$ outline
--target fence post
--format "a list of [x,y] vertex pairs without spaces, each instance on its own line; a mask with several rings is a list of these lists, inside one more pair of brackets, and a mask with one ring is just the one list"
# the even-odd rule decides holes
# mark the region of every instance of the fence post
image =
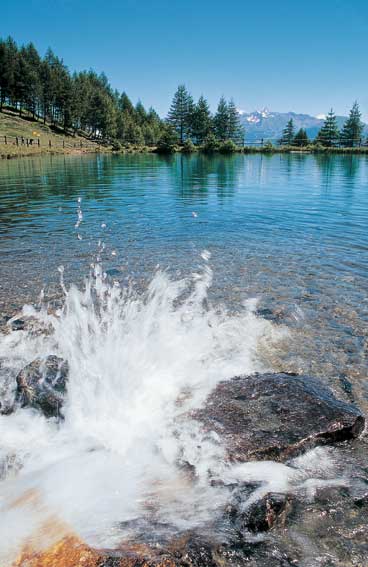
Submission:
[[49,146],[51,149],[52,145],[51,140],[49,140]]
[[40,147],[40,140],[38,137],[38,147]]
[[63,138],[63,148],[65,148],[65,142]]
[[5,144],[6,146],[7,144],[7,136],[4,136]]
[[16,139],[16,145],[19,146],[19,140],[17,136]]

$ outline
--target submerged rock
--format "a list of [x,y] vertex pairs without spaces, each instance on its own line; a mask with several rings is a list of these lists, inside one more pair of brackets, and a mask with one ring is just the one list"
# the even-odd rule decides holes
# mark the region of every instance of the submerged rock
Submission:
[[276,524],[285,526],[286,520],[292,509],[292,497],[284,493],[269,493],[260,500],[253,503],[245,513],[240,514],[239,520],[240,518],[239,526],[242,530],[246,529],[252,532],[263,532],[273,528]]
[[203,409],[195,411],[193,416],[202,422],[205,429],[215,431],[225,443],[229,459],[233,461],[266,460],[264,459],[283,461],[317,445],[322,445],[350,439],[358,436],[364,428],[365,420],[358,408],[337,399],[330,390],[314,378],[281,373],[277,374],[268,373],[236,377],[228,381],[221,382],[210,395]]
[[16,400],[23,407],[31,407],[40,410],[47,417],[60,417],[66,389],[66,385],[68,374],[68,363],[55,355],[51,355],[44,359],[38,358],[21,370],[17,377],[17,391]]
[[188,534],[180,538],[174,538],[168,546],[151,546],[143,544],[126,543],[114,550],[98,550],[90,547],[74,536],[64,537],[48,548],[41,551],[36,551],[27,546],[19,556],[13,565],[15,567],[75,567],[80,564],[86,567],[223,567],[227,565],[240,566],[245,564],[251,567],[285,567],[294,565],[286,554],[273,546],[266,545],[262,542],[242,542],[235,546],[228,543],[220,544],[197,536],[193,534]]
[[[239,498],[234,500],[230,509],[224,510],[224,521],[203,533],[192,531],[160,540],[153,537],[156,526],[152,526],[151,542],[149,526],[145,531],[145,539],[122,543],[116,550],[96,550],[73,536],[60,535],[57,542],[41,551],[24,548],[14,567],[73,567],[80,564],[89,567],[238,567],[289,567],[300,564],[305,558],[305,534],[318,529],[329,538],[336,524],[336,512],[341,513],[340,525],[344,523],[343,511],[351,508],[351,519],[346,540],[348,544],[361,526],[356,519],[357,511],[368,510],[366,490],[353,498],[344,487],[321,486],[317,491],[315,503],[305,502],[294,495],[269,492],[245,510],[242,505],[253,486],[240,487]],[[207,430],[215,431],[226,445],[229,460],[242,462],[257,459],[274,459],[283,461],[317,445],[356,438],[364,428],[364,418],[356,407],[340,401],[321,383],[309,377],[284,374],[263,374],[251,376],[240,376],[219,384],[209,397],[204,407],[193,414]],[[53,356],[43,360],[37,358],[17,376],[19,395],[23,397],[23,404],[41,409],[47,415],[58,415],[66,385],[68,366],[62,359]],[[295,540],[284,538],[285,528],[292,520]],[[302,536],[295,530],[295,522],[303,522]],[[320,557],[327,557],[330,550],[327,544]],[[307,564],[329,565],[327,558],[325,563],[316,562]],[[366,548],[364,541],[359,552]],[[319,522],[315,528],[313,522]]]

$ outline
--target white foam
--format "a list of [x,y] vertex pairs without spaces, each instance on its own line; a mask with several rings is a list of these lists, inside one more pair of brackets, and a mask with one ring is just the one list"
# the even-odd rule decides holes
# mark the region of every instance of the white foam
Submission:
[[[48,330],[47,334],[18,331],[0,337],[0,356],[6,360],[15,377],[17,371],[36,357],[56,354],[69,362],[70,371],[64,421],[47,420],[35,411],[21,409],[9,416],[0,416],[0,458],[4,462],[14,459],[17,466],[7,468],[7,478],[0,483],[0,559],[11,557],[31,534],[50,516],[56,517],[88,543],[107,547],[118,544],[137,519],[144,519],[152,525],[169,524],[177,530],[200,526],[212,521],[225,505],[230,491],[210,481],[216,478],[239,482],[251,478],[262,481],[262,486],[280,491],[287,490],[294,481],[295,468],[273,463],[247,463],[230,469],[224,458],[223,449],[213,434],[204,435],[197,424],[186,417],[189,411],[201,405],[218,381],[240,374],[264,370],[257,354],[258,343],[278,339],[278,333],[271,323],[254,316],[255,302],[246,304],[242,313],[230,316],[223,307],[208,306],[207,295],[213,275],[208,265],[209,253],[203,253],[204,265],[202,272],[186,280],[173,281],[163,272],[157,272],[145,293],[109,283],[98,264],[82,290],[74,286],[67,290],[62,281],[65,297],[64,307],[55,314],[49,314],[46,308],[24,308],[24,314],[38,319]],[[15,507],[10,504],[28,491],[37,495],[37,506],[28,503]],[[182,466],[189,464],[195,469],[195,480],[190,478]]]

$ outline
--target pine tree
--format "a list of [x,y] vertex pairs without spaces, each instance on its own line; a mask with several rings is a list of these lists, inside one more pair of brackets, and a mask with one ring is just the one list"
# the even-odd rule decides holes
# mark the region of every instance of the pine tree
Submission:
[[22,112],[23,108],[27,106],[27,92],[31,74],[32,70],[27,60],[24,47],[22,47],[18,53],[15,75],[16,98],[19,109],[19,115],[22,116]]
[[40,78],[41,59],[34,45],[30,42],[23,50],[23,57],[25,61],[27,73],[25,80],[26,87],[24,100],[26,108],[32,115],[34,119],[38,113],[42,90],[41,77]]
[[361,145],[361,139],[364,126],[361,120],[361,114],[358,103],[359,102],[355,101],[347,119],[340,134],[340,140],[341,144],[345,147],[355,147]]
[[135,111],[134,107],[128,96],[125,92],[123,92],[120,97],[119,104],[119,109],[123,112],[125,111],[131,115],[134,115]]
[[212,119],[211,114],[207,100],[202,96],[201,96],[198,101],[194,108],[193,114],[192,125],[192,135],[194,139],[197,144],[202,144],[211,131],[212,125]]
[[61,59],[55,57],[54,65],[52,74],[54,90],[54,94],[53,107],[54,105],[53,116],[54,122],[59,124],[65,129],[71,125],[71,111],[72,91],[69,71]]
[[161,123],[162,122],[159,116],[155,110],[151,107],[150,107],[147,114],[147,121],[150,125],[154,126]]
[[309,141],[307,133],[305,129],[301,128],[300,128],[298,132],[296,134],[293,140],[292,144],[299,147],[304,147],[308,145]]
[[141,101],[139,100],[135,107],[136,119],[139,125],[141,126],[146,122],[147,118],[147,114],[145,109]]
[[135,123],[131,126],[129,134],[129,140],[127,140],[133,144],[139,145],[143,145],[145,142],[141,126],[139,124]]
[[282,133],[282,136],[278,143],[281,145],[292,145],[294,138],[294,126],[293,119],[290,119],[287,124]]
[[214,119],[214,128],[216,137],[221,141],[225,141],[228,137],[229,133],[229,112],[228,105],[223,95],[220,99]]
[[51,49],[48,49],[42,62],[40,71],[42,86],[42,93],[41,95],[43,120],[45,124],[49,117],[54,122],[54,113],[53,106],[55,98],[55,84],[53,68],[54,68],[56,58]]
[[144,144],[148,146],[154,146],[157,140],[155,134],[154,128],[148,123],[145,123],[142,127],[142,132],[144,139]]
[[167,121],[176,131],[179,137],[180,143],[182,144],[185,138],[191,134],[191,130],[193,119],[193,100],[191,96],[184,85],[179,85],[174,97],[168,114]]
[[2,111],[6,96],[6,68],[7,50],[5,42],[0,38],[0,111]]
[[129,142],[129,138],[132,126],[134,124],[134,120],[127,110],[123,111],[124,112],[119,111],[117,115],[117,137],[120,141],[125,142]]
[[87,72],[83,72],[73,75],[73,104],[75,108],[75,116],[74,129],[86,132],[89,130],[88,124],[89,106],[92,95],[92,86]]
[[16,106],[18,101],[17,83],[18,61],[18,49],[14,40],[10,37],[8,37],[5,42],[4,59],[4,68],[1,88],[3,100],[8,102],[9,105]]
[[176,129],[171,126],[170,124],[166,124],[164,127],[160,137],[157,144],[157,153],[172,153],[176,150],[176,145],[178,142],[178,135]]
[[338,145],[340,135],[335,114],[334,113],[332,107],[330,111],[327,115],[324,124],[318,133],[316,138],[316,142],[321,144],[326,147],[334,147]]
[[244,130],[240,122],[240,118],[239,113],[232,98],[228,104],[228,138],[228,139],[232,141],[238,145],[243,144],[244,138]]

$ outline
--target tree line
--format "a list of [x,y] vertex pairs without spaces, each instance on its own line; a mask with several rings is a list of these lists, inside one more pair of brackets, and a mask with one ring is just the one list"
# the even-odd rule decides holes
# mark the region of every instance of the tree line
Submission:
[[98,74],[93,70],[71,73],[63,61],[50,48],[42,58],[33,44],[18,46],[12,37],[4,40],[0,38],[0,112],[6,107],[18,112],[20,116],[41,120],[70,133],[84,133],[91,138],[99,138],[107,141],[141,145],[157,145],[160,139],[163,146],[167,143],[184,144],[190,140],[196,144],[202,144],[208,139],[210,143],[231,141],[235,144],[243,143],[244,135],[234,101],[221,98],[215,116],[211,114],[208,103],[202,95],[196,103],[183,85],[179,86],[174,96],[167,118],[163,121],[153,108],[146,110],[141,102],[134,105],[125,92],[121,93],[113,89],[104,73]]
[[20,116],[31,116],[36,120],[40,120],[71,133],[83,133],[92,138],[98,138],[108,141],[118,140],[124,143],[155,145],[163,133],[164,123],[153,108],[146,110],[140,101],[134,106],[125,92],[121,93],[111,87],[106,76],[90,70],[71,74],[61,58],[55,55],[50,48],[42,58],[33,44],[19,47],[11,37],[4,40],[0,39],[0,112],[6,106],[18,112]]
[[[231,151],[244,144],[245,134],[234,100],[228,101],[221,97],[215,113],[211,113],[208,101],[201,95],[196,103],[184,85],[179,85],[173,97],[167,117],[163,120],[152,107],[147,110],[140,101],[134,106],[127,94],[113,89],[104,73],[98,74],[93,70],[71,73],[63,61],[50,48],[42,58],[33,44],[18,46],[12,37],[0,39],[0,111],[9,108],[23,116],[42,121],[71,134],[77,133],[118,145],[127,144],[156,146],[163,151],[172,151],[177,144],[190,151],[197,145],[209,150],[221,149]],[[314,141],[326,147],[342,146],[349,147],[360,145],[363,128],[358,103],[354,103],[348,118],[340,132],[333,109],[327,116],[324,124]],[[302,129],[295,133],[294,124],[291,118],[278,141],[282,145],[306,146],[310,143],[306,131]]]
[[[339,129],[336,116],[332,108],[327,115],[322,126],[313,142],[315,144],[318,144],[328,148],[339,147],[357,147],[363,144],[367,145],[367,140],[363,141],[362,137],[364,128],[364,124],[361,120],[361,114],[358,103],[354,102],[353,106],[341,130]],[[301,147],[306,146],[312,143],[309,139],[306,130],[302,128],[295,134],[294,122],[290,119],[283,131],[281,139],[279,141],[279,145],[297,146]]]
[[185,85],[180,85],[174,95],[167,118],[167,122],[174,129],[181,144],[189,140],[198,145],[208,143],[212,140],[216,140],[220,142],[230,141],[238,145],[243,144],[244,140],[244,130],[240,122],[240,117],[233,99],[227,102],[222,95],[219,102],[216,113],[212,115],[208,102],[202,94],[195,104],[192,96],[187,90]]

